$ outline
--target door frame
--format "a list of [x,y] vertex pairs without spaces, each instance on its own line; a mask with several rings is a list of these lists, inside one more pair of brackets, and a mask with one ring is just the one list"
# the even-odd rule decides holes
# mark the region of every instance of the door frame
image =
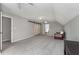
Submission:
[[1,43],[0,41],[1,45],[1,49],[0,47],[1,51],[2,54],[2,12],[0,12],[1,13],[0,17],[1,15]]
[[[6,17],[11,19],[11,43],[13,43],[13,17],[5,15],[2,13],[1,16],[1,32],[2,30],[2,17]],[[2,35],[1,34],[1,36],[2,36]],[[1,39],[2,41],[2,38]]]

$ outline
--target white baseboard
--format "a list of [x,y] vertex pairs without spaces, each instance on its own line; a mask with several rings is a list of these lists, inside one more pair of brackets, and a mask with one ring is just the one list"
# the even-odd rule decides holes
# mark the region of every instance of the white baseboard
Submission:
[[31,35],[25,38],[21,39],[13,40],[12,43],[16,42],[27,39],[37,35],[39,34],[33,34],[35,35]]

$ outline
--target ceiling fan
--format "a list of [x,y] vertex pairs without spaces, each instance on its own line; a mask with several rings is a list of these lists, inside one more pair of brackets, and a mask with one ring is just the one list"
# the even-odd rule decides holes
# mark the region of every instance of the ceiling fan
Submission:
[[33,6],[34,6],[34,3],[17,3],[18,8],[21,9],[22,9],[22,7],[30,6],[28,7]]

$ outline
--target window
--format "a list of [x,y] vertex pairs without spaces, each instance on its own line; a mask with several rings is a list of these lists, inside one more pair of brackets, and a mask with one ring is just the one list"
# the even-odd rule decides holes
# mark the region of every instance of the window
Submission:
[[45,25],[45,32],[49,32],[49,24],[47,22]]

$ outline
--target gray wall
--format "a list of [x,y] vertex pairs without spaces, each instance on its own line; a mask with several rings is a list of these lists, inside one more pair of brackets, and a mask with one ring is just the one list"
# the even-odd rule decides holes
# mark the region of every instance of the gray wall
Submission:
[[77,41],[79,41],[79,14],[78,16],[74,17],[71,21],[64,26],[64,27],[66,34],[66,40]]
[[35,35],[39,34],[39,32],[35,32],[33,31],[34,29],[34,23],[32,23],[28,22],[28,20],[16,17],[14,17],[13,20],[13,41],[16,41],[24,39],[29,38]]

